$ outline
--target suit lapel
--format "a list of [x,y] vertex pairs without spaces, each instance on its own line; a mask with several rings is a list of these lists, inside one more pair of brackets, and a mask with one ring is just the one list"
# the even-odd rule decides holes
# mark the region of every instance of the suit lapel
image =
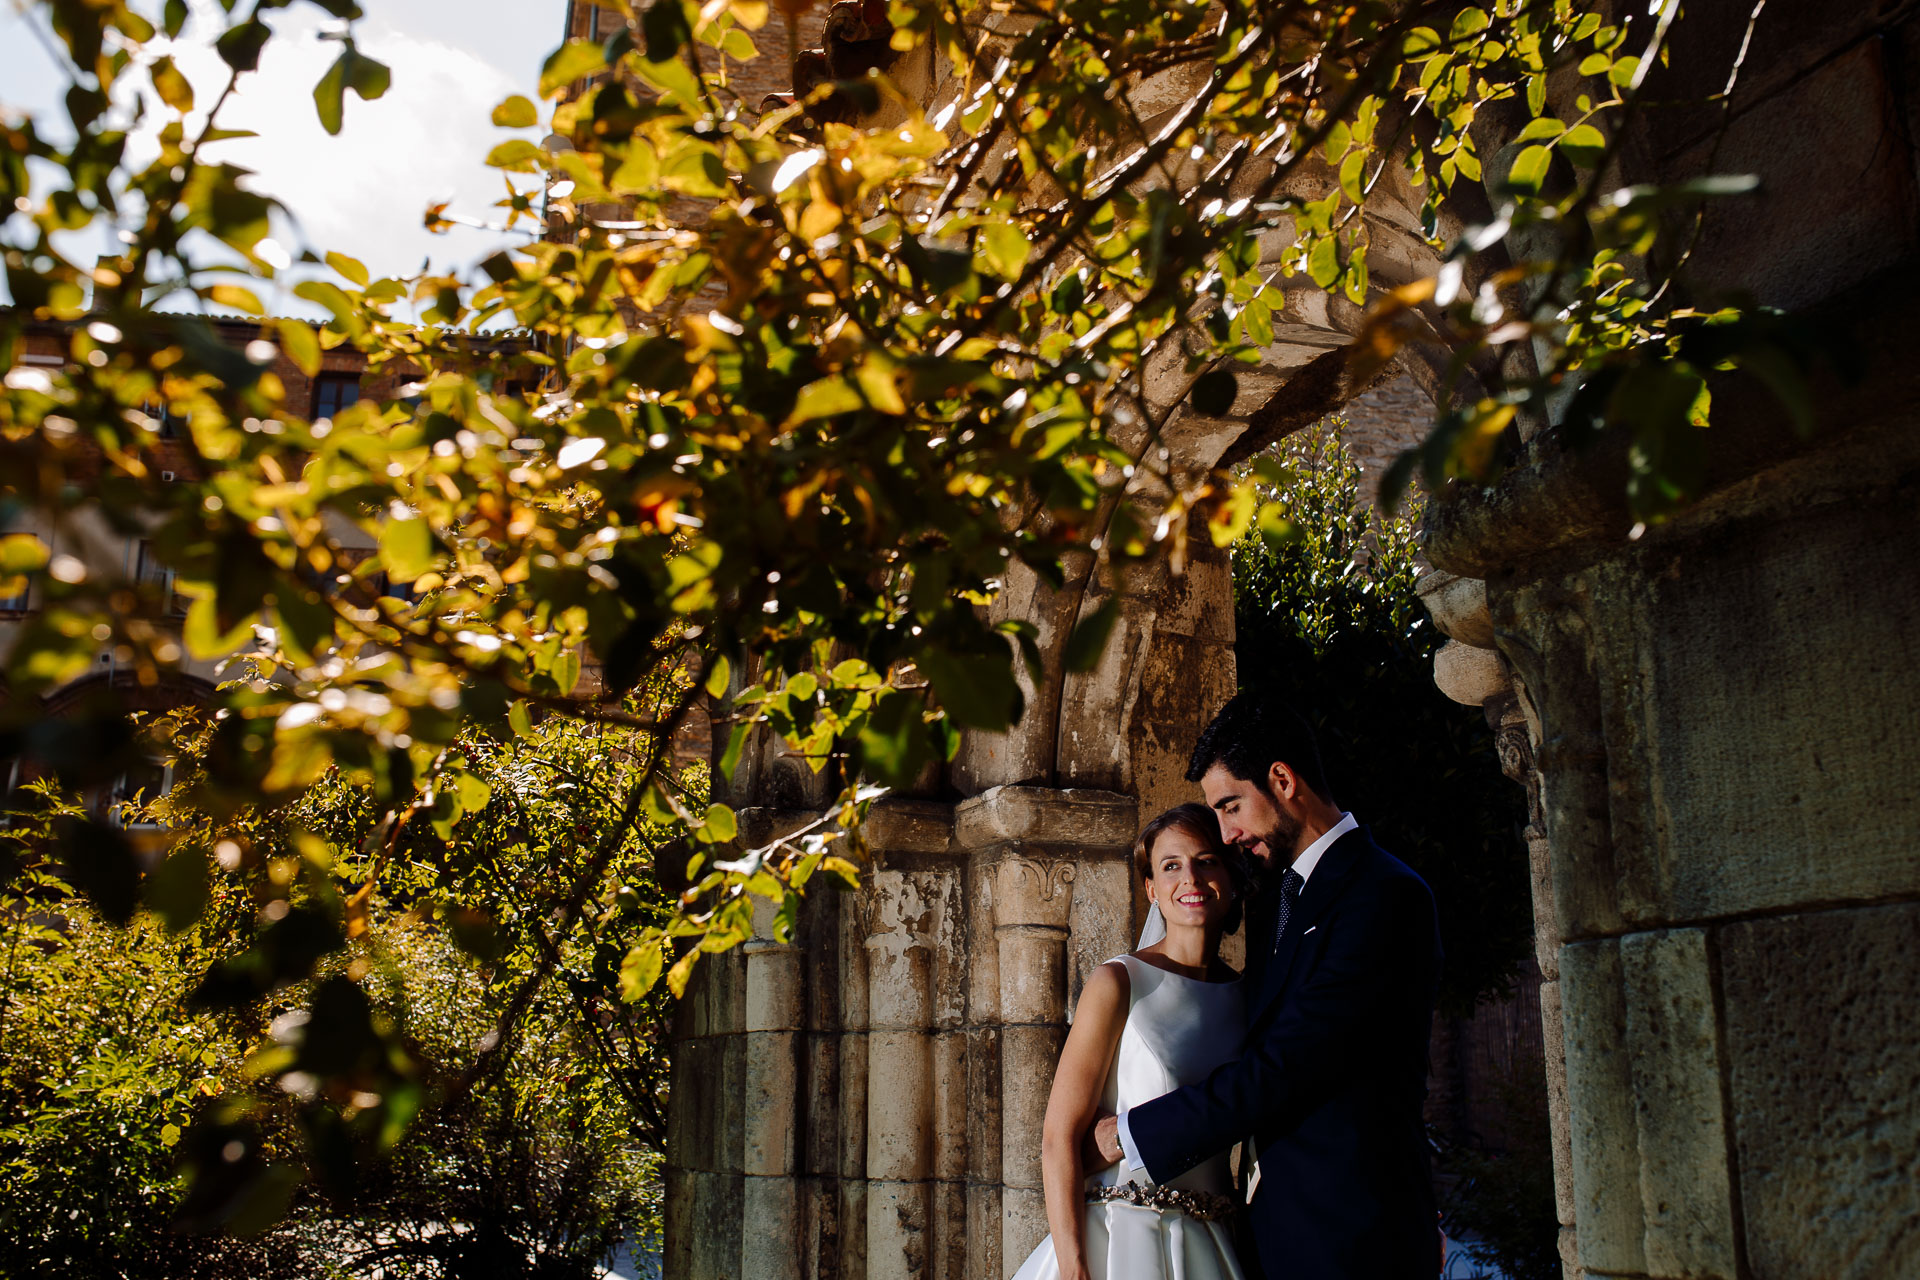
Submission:
[[[1366,828],[1361,826],[1343,836],[1328,848],[1305,885],[1295,905],[1287,936],[1265,963],[1258,986],[1260,1007],[1249,1011],[1249,1024],[1258,1019],[1285,994],[1294,958],[1306,933],[1344,890],[1364,851],[1372,845]],[[1266,915],[1269,937],[1274,914]]]

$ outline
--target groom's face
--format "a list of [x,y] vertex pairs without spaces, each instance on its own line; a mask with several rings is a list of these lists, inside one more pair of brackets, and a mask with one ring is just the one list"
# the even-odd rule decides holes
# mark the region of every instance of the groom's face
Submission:
[[1302,823],[1279,806],[1261,779],[1238,779],[1222,764],[1216,764],[1203,776],[1201,784],[1208,804],[1215,812],[1224,841],[1242,848],[1265,866],[1283,866],[1291,860]]

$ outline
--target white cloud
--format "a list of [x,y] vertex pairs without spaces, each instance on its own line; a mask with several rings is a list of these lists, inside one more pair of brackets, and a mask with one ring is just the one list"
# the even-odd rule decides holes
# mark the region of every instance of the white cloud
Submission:
[[[505,194],[501,175],[483,165],[487,150],[510,134],[488,120],[492,107],[512,92],[534,97],[539,62],[559,40],[564,0],[388,0],[368,5],[369,17],[355,26],[359,49],[392,68],[392,86],[381,99],[368,103],[348,92],[342,135],[329,137],[318,123],[311,91],[341,49],[322,35],[340,26],[315,6],[299,5],[271,16],[276,33],[257,72],[248,74],[221,113],[221,126],[254,130],[259,138],[230,140],[209,148],[207,156],[253,170],[252,189],[282,200],[297,221],[297,230],[275,231],[289,247],[341,251],[362,260],[376,275],[411,274],[430,257],[436,269],[464,268],[503,244],[526,240],[463,227],[435,236],[422,226],[425,208],[444,201],[456,212],[492,218],[491,205]],[[0,23],[0,92],[11,107],[55,113],[58,87],[43,65],[47,59],[11,14]],[[209,38],[225,24],[215,0],[193,0],[194,19],[172,54],[193,85],[200,108],[212,105],[227,77]],[[131,153],[151,156],[157,117],[132,140]],[[266,300],[275,310],[311,310],[286,294]]]

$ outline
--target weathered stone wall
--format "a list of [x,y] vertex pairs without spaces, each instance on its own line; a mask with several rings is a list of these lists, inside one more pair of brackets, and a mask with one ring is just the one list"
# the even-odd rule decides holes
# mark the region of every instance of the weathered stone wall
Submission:
[[[1906,6],[1768,5],[1727,118],[1709,106],[1658,111],[1630,141],[1625,181],[1695,175],[1718,147],[1717,170],[1758,172],[1763,194],[1709,212],[1692,282],[1697,290],[1740,286],[1852,340],[1862,376],[1817,387],[1817,430],[1802,440],[1751,381],[1719,384],[1704,497],[1675,519],[1633,538],[1624,504],[1624,445],[1570,456],[1549,430],[1530,442],[1525,462],[1491,489],[1453,495],[1434,512],[1429,551],[1437,565],[1467,577],[1432,584],[1436,616],[1457,640],[1435,665],[1441,687],[1512,724],[1517,772],[1533,786],[1537,917],[1564,1254],[1569,1274],[1645,1277],[1876,1277],[1920,1274],[1920,1036],[1906,1010],[1920,989],[1920,804],[1909,781],[1920,764],[1920,679],[1911,660],[1920,625],[1920,433],[1914,429],[1916,325],[1902,302],[1918,280],[1913,138],[1920,31]],[[1748,5],[1692,5],[1657,96],[1681,101],[1717,92],[1746,25]]]

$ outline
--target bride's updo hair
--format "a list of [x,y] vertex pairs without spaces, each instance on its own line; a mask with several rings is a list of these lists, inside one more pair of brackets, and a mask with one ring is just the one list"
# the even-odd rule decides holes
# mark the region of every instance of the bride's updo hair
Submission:
[[1176,828],[1195,838],[1210,852],[1219,858],[1228,870],[1233,894],[1228,914],[1224,922],[1224,932],[1230,933],[1238,929],[1242,919],[1244,902],[1251,879],[1243,851],[1222,841],[1217,819],[1209,808],[1197,802],[1187,802],[1168,809],[1150,821],[1142,831],[1134,847],[1133,858],[1136,874],[1143,881],[1151,881],[1153,849],[1158,838],[1167,831]]

